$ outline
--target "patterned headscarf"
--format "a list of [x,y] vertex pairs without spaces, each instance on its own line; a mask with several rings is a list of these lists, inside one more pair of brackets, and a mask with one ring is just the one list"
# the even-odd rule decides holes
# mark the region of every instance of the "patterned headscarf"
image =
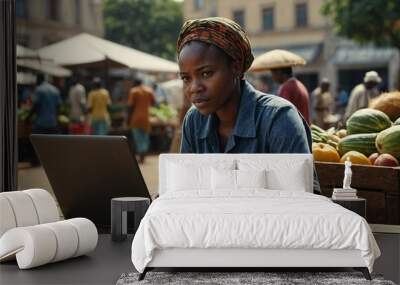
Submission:
[[189,20],[185,22],[181,30],[177,43],[177,53],[179,54],[185,44],[191,41],[200,41],[215,45],[221,49],[235,61],[239,62],[242,67],[242,73],[245,73],[249,69],[254,58],[251,51],[250,43],[244,30],[240,26],[240,25],[229,19],[218,17],[213,17],[209,18],[206,18],[194,20]]

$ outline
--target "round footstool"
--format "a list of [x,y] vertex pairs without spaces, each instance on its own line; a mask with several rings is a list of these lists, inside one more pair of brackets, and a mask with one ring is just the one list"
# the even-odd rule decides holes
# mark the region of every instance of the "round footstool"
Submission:
[[113,198],[111,201],[111,233],[112,241],[122,241],[126,239],[127,235],[127,212],[134,212],[134,232],[136,232],[141,220],[144,216],[150,204],[150,199],[141,197],[121,197],[119,198]]

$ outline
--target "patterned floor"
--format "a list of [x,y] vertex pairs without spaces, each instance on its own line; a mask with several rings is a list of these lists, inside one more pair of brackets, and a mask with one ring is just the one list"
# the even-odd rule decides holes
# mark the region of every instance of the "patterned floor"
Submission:
[[144,280],[138,282],[138,273],[133,273],[123,274],[117,282],[116,285],[153,284],[161,285],[166,284],[174,285],[193,284],[233,285],[260,284],[288,285],[307,284],[323,284],[328,285],[365,284],[394,285],[395,283],[385,280],[380,276],[372,275],[373,281],[366,280],[361,273],[357,272],[148,272]]

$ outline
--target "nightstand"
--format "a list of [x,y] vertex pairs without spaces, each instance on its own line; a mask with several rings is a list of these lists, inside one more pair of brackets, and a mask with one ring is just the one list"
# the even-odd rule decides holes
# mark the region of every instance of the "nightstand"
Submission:
[[344,200],[335,199],[331,199],[333,202],[338,204],[345,208],[350,210],[358,214],[364,218],[366,219],[366,199],[362,198],[355,198],[353,199]]
[[127,212],[134,212],[134,233],[139,226],[141,220],[144,216],[150,204],[150,199],[141,197],[121,197],[119,198],[113,198],[111,201],[111,233],[112,241],[124,241],[127,237],[128,229],[127,222]]

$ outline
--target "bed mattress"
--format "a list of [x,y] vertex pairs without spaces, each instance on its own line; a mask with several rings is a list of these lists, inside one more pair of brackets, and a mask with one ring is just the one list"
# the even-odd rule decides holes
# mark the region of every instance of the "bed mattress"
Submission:
[[132,245],[132,261],[136,269],[140,272],[153,260],[155,250],[170,249],[268,249],[321,249],[344,250],[359,250],[366,266],[371,272],[375,259],[381,254],[368,224],[364,218],[332,202],[326,197],[305,192],[295,191],[284,191],[260,189],[249,189],[237,191],[228,190],[219,192],[193,191],[174,192],[166,193],[153,202],[142,221],[135,235]]

